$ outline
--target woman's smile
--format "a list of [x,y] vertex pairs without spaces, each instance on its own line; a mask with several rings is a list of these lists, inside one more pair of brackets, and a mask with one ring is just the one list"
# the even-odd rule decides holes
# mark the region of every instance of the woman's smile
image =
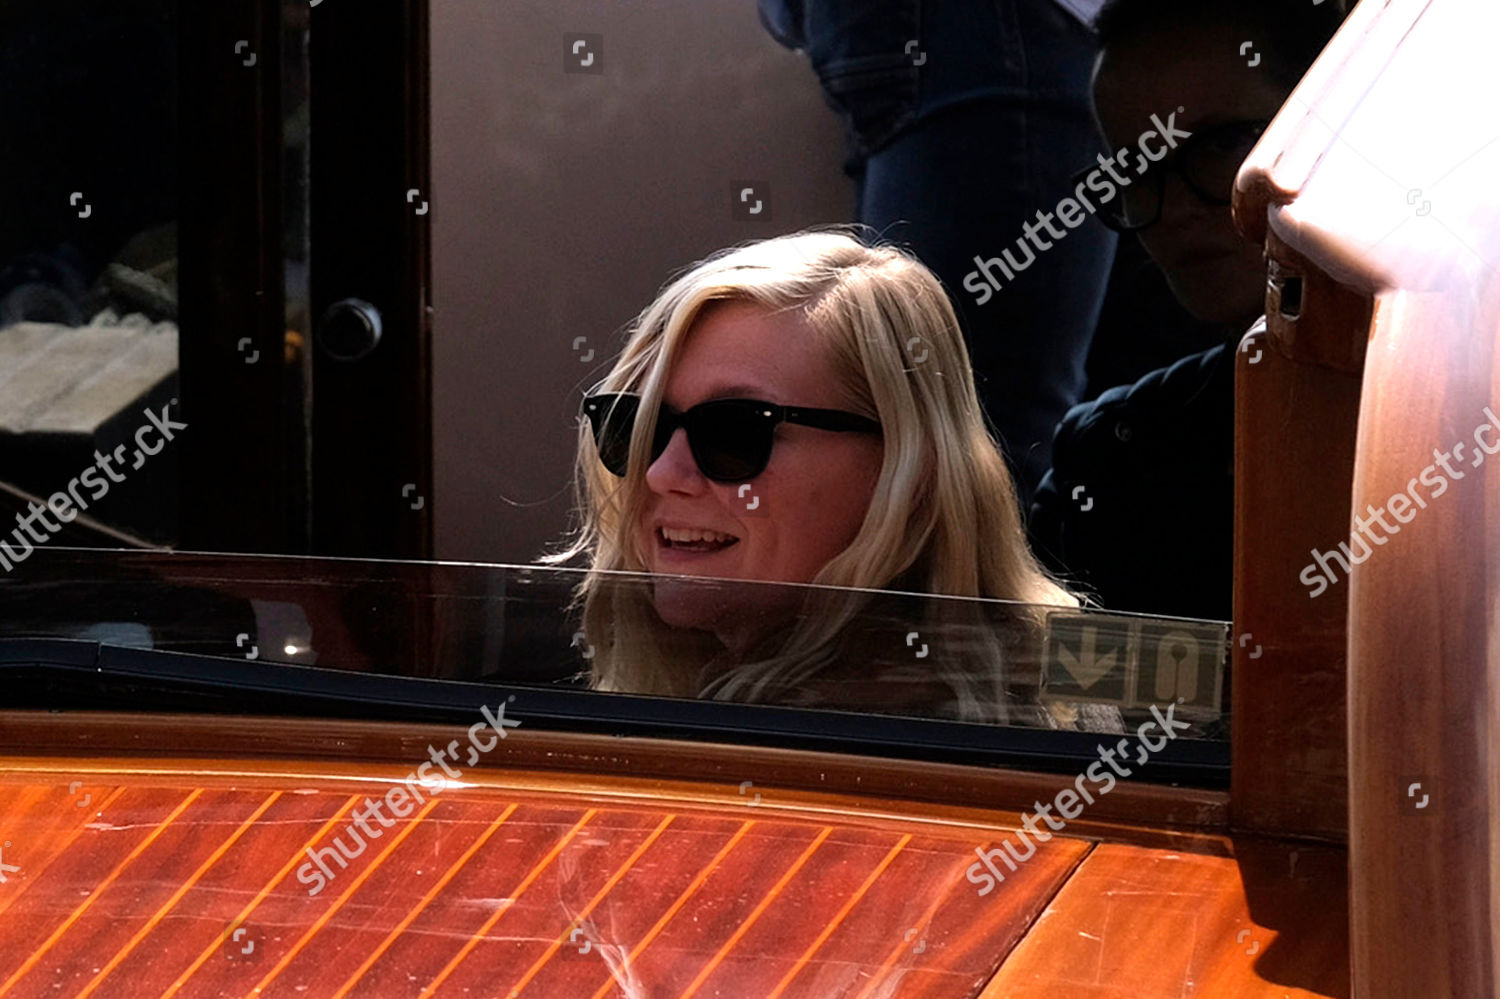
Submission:
[[709,555],[715,555],[737,544],[740,539],[737,535],[701,528],[658,525],[655,532],[658,558],[665,560],[676,560],[693,561]]

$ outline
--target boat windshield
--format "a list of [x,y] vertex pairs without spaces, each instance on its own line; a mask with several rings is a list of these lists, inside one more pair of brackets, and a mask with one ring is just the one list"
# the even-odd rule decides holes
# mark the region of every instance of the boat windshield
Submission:
[[[1226,668],[1230,637],[1227,623],[907,593],[525,566],[71,549],[55,549],[0,578],[0,638],[65,639],[116,649],[152,650],[256,668],[225,675],[229,684],[272,677],[291,688],[336,671],[343,679],[391,677],[506,686],[524,693],[569,692],[607,712],[612,695],[630,695],[1077,732],[1115,732],[1170,712],[1174,736],[1187,740],[1226,740]],[[45,685],[22,688],[29,707],[58,707]]]

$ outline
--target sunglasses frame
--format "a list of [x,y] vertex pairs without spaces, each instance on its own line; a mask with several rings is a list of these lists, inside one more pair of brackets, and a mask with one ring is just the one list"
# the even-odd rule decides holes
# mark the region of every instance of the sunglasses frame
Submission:
[[[1102,205],[1096,214],[1102,224],[1114,231],[1123,233],[1138,232],[1160,222],[1165,199],[1166,178],[1175,173],[1191,193],[1205,203],[1214,206],[1229,206],[1232,202],[1231,198],[1204,191],[1182,167],[1181,162],[1186,151],[1217,135],[1242,131],[1251,133],[1257,142],[1270,122],[1262,119],[1243,119],[1200,129],[1157,162],[1150,165],[1144,174],[1132,178],[1132,183],[1155,182],[1156,206],[1149,220],[1136,224],[1128,223],[1113,215],[1109,208]],[[1075,190],[1088,176],[1098,170],[1096,165],[1079,170],[1070,181]],[[1120,188],[1118,196],[1123,204],[1125,190]]]
[[[684,429],[696,465],[705,478],[723,484],[749,482],[764,472],[774,448],[776,427],[782,422],[835,432],[882,433],[881,425],[873,419],[843,410],[784,406],[755,399],[726,398],[708,400],[679,413],[664,405],[660,409],[654,434],[652,463],[660,457],[679,428]],[[751,418],[759,418],[769,440],[763,459],[751,475],[728,477],[711,474],[712,459],[704,459],[711,446],[698,436],[706,431],[701,417],[705,410],[724,409],[730,407],[742,410]],[[583,415],[589,420],[597,454],[607,470],[618,477],[625,477],[629,464],[617,468],[605,459],[602,438],[609,425],[609,415],[619,409],[622,401],[629,400],[634,410],[630,417],[626,439],[633,437],[635,422],[639,417],[641,397],[636,393],[615,393],[597,392],[583,399]],[[654,446],[657,441],[663,442],[659,450]]]

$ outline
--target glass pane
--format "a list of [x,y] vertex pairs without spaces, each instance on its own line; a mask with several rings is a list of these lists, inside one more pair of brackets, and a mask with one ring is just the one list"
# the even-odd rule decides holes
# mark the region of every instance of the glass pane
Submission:
[[51,551],[0,581],[0,635],[86,639],[107,644],[392,675],[788,706],[1074,731],[1120,732],[1165,713],[1180,724],[1178,738],[1224,738],[1227,624],[893,592],[531,567],[90,551]]

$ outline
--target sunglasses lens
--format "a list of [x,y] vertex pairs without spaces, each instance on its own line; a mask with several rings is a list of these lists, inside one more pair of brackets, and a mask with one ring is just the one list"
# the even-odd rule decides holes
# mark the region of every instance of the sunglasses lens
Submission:
[[703,404],[695,409],[689,434],[692,451],[701,471],[709,478],[721,482],[745,482],[764,472],[774,443],[775,422],[772,415],[756,403],[736,400]]
[[585,399],[585,412],[590,420],[596,445],[601,461],[612,474],[622,477],[626,474],[631,437],[638,409],[638,400],[630,395],[602,394]]
[[[657,420],[651,451],[651,462],[662,456],[678,426],[687,425],[690,448],[702,474],[719,482],[743,482],[758,476],[766,468],[774,442],[776,416],[761,404],[743,400],[727,400],[700,404],[684,418],[664,411]],[[586,398],[584,407],[601,461],[612,474],[623,478],[627,471],[631,438],[639,410],[639,398],[631,394],[600,394]]]

